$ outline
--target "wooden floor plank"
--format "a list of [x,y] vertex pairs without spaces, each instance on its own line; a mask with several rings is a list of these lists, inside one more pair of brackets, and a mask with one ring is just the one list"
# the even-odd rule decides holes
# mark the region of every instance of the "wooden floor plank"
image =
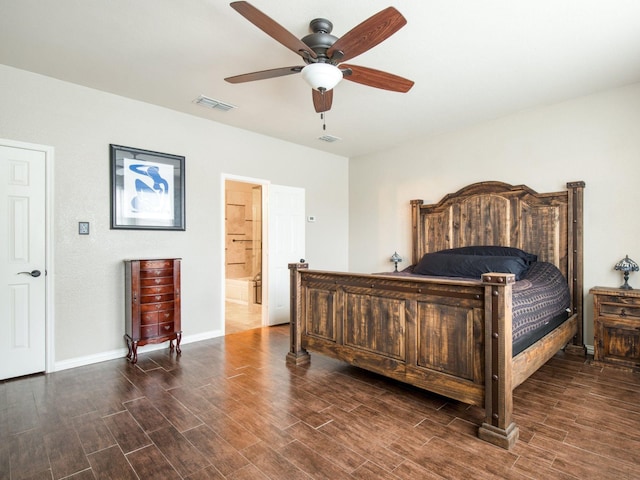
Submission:
[[164,479],[169,480],[182,478],[166,459],[155,445],[151,445],[130,453],[126,456],[133,469],[140,478],[159,479]]
[[137,480],[138,477],[118,446],[114,446],[88,455],[88,459],[91,465],[93,473],[97,479],[109,479],[130,480]]
[[90,467],[80,440],[76,432],[73,428],[67,428],[65,429],[60,429],[54,432],[46,434],[44,437],[48,457],[54,478],[61,478],[66,477],[76,472],[84,470]]
[[238,450],[241,450],[260,441],[260,439],[249,430],[225,414],[223,411],[216,408],[212,408],[209,410],[199,414],[199,418],[218,435],[228,443]]
[[228,443],[207,426],[202,425],[186,432],[184,434],[191,444],[195,446],[201,454],[207,458],[212,465],[224,475],[228,475],[246,466],[249,462],[238,450]]
[[261,442],[244,449],[242,453],[247,459],[269,478],[276,478],[284,480],[304,480],[313,478],[297,467],[284,456],[272,449],[266,442]]
[[324,457],[329,459],[344,470],[348,472],[353,471],[367,462],[366,458],[352,450],[349,446],[336,440],[332,437],[321,432],[302,422],[300,422],[295,425],[291,426],[287,430],[296,440],[310,448],[322,453]]
[[29,478],[37,474],[52,470],[47,453],[42,430],[33,429],[16,435],[9,440],[9,449],[11,477],[20,478]]
[[349,473],[314,449],[308,447],[299,441],[294,441],[279,449],[277,452],[294,465],[311,477],[317,480],[339,480],[352,478]]
[[104,421],[110,432],[116,440],[117,444],[125,454],[143,447],[150,445],[152,442],[135,420],[133,416],[127,411],[125,411],[104,417]]
[[149,437],[171,464],[183,477],[187,476],[212,464],[199,450],[172,426],[149,433]]
[[89,415],[75,418],[74,427],[85,453],[89,454],[115,445],[117,443],[106,424],[103,418],[100,416]]

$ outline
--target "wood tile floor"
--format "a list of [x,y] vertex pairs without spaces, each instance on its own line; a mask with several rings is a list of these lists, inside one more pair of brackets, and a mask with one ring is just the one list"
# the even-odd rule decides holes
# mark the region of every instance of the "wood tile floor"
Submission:
[[180,358],[163,350],[140,355],[136,367],[121,359],[50,374],[0,382],[0,480],[35,479],[298,479],[640,479],[640,377],[636,374],[591,366],[583,359],[559,354],[516,390],[515,414],[521,438],[510,452],[478,440],[475,436],[483,411],[390,381],[313,353],[308,367],[289,367],[284,362],[289,343],[287,326],[253,330],[184,346]]
[[257,304],[243,304],[227,301],[225,303],[225,334],[237,333],[251,329],[262,327],[262,306]]

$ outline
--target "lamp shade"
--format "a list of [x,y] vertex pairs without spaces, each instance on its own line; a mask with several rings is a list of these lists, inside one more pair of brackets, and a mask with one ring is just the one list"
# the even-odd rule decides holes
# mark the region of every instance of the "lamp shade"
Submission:
[[394,263],[395,266],[394,271],[397,272],[397,266],[399,262],[402,262],[402,258],[397,252],[393,252],[395,253],[390,257],[390,261]]
[[624,259],[620,260],[615,266],[615,270],[626,272],[639,271],[639,265],[631,259],[626,255]]
[[329,63],[313,63],[304,67],[301,73],[303,78],[313,89],[321,91],[327,91],[332,89],[340,82],[343,77],[343,75],[339,68]]
[[624,259],[620,260],[615,266],[614,269],[618,271],[622,271],[624,278],[624,284],[619,288],[627,290],[631,290],[633,288],[628,284],[629,272],[636,272],[640,270],[640,268],[636,262],[631,259],[626,255]]

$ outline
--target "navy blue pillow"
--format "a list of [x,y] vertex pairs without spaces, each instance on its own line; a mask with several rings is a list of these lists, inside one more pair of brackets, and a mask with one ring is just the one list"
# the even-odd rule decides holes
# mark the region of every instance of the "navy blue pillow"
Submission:
[[426,275],[458,277],[475,278],[480,278],[483,273],[511,273],[515,274],[516,280],[520,280],[527,272],[530,265],[526,260],[517,256],[475,255],[466,255],[462,254],[437,252],[426,254],[414,268],[414,273]]
[[537,261],[537,255],[523,251],[523,250],[514,247],[500,246],[491,246],[486,245],[482,246],[471,246],[454,248],[440,251],[434,253],[471,255],[492,256],[508,256],[523,258],[529,265]]

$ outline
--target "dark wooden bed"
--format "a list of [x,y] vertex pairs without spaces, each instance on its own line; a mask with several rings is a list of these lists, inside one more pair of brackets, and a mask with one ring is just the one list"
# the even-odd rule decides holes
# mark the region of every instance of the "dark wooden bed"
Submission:
[[584,355],[583,336],[583,182],[568,182],[566,190],[550,193],[538,193],[523,185],[514,186],[499,182],[479,182],[448,195],[436,204],[426,205],[420,200],[411,200],[413,265],[427,253],[451,248],[475,245],[498,245],[515,247],[538,255],[539,260],[555,264],[568,282],[571,299],[570,312],[566,321],[517,355],[512,356],[512,289],[516,276],[505,273],[486,273],[480,280],[428,277],[421,278],[371,274],[359,274],[311,270],[306,263],[290,264],[291,290],[291,342],[287,362],[298,365],[309,362],[309,350],[339,359],[361,368],[485,409],[485,419],[478,432],[479,438],[507,449],[515,445],[519,430],[513,419],[513,390],[562,348]]

